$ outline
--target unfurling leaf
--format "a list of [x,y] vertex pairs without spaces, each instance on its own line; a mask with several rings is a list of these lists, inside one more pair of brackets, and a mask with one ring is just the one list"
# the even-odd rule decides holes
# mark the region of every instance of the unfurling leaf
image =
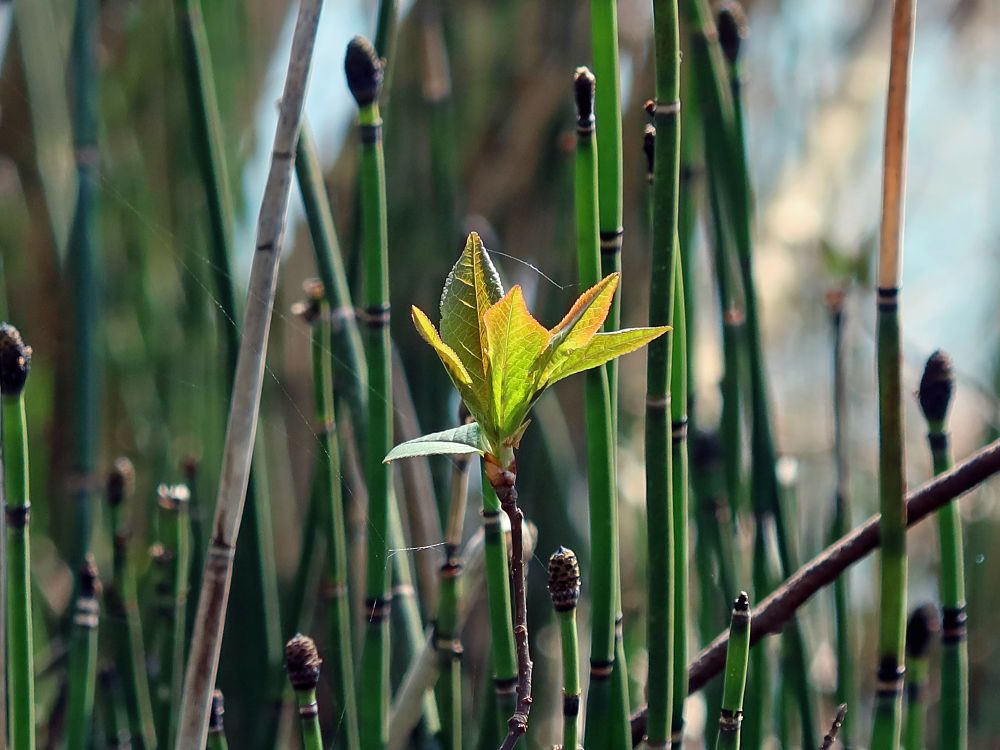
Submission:
[[487,335],[493,416],[500,435],[511,435],[521,424],[535,394],[540,373],[536,365],[550,338],[550,334],[527,310],[520,286],[516,285],[498,302],[485,313],[484,319]]
[[560,323],[549,331],[528,312],[520,286],[514,286],[505,296],[500,280],[478,235],[470,234],[464,250],[447,279],[441,300],[440,336],[422,310],[412,308],[413,321],[421,336],[434,348],[476,423],[402,443],[386,456],[386,461],[412,456],[454,453],[491,454],[507,467],[528,423],[527,414],[546,387],[570,375],[603,364],[616,357],[638,349],[667,331],[669,327],[628,329],[609,333],[598,333],[607,316],[619,283],[619,274],[611,274],[581,295]]
[[487,447],[484,442],[477,423],[470,423],[459,427],[419,437],[405,442],[393,448],[385,458],[384,463],[403,458],[433,455],[458,454],[475,454],[483,455]]
[[[498,275],[477,233],[471,233],[468,239],[464,251],[446,279],[440,303],[441,322],[440,326],[441,338],[457,355],[470,376],[472,390],[484,406],[488,401],[489,388],[486,332],[483,320],[487,309],[503,297],[503,288]],[[467,404],[475,414],[474,404]]]

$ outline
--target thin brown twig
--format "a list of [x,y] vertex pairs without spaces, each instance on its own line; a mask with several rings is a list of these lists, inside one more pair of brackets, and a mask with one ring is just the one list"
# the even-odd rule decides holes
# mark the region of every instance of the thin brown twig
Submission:
[[[769,596],[761,602],[752,615],[751,646],[768,635],[779,633],[782,627],[813,594],[833,581],[849,567],[875,550],[880,544],[879,515],[875,515],[840,539],[799,569]],[[907,526],[913,527],[932,513],[1000,472],[1000,438],[983,448],[949,471],[938,476],[907,496]],[[689,694],[698,691],[723,670],[728,637],[724,631],[688,666]],[[634,746],[641,742],[645,732],[646,710],[644,706],[632,716],[632,737]]]
[[511,750],[526,731],[531,704],[532,674],[532,664],[529,651],[526,609],[526,591],[523,561],[523,540],[522,535],[523,513],[517,505],[516,474],[509,469],[497,470],[496,466],[488,463],[488,475],[503,509],[510,520],[512,556],[510,561],[514,607],[514,633],[518,666],[517,703],[515,711],[508,721],[508,732],[499,750]]

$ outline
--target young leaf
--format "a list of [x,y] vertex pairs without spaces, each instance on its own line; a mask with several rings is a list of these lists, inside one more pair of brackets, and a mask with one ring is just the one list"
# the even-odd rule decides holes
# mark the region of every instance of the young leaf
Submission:
[[543,381],[545,387],[576,373],[601,365],[615,358],[640,348],[669,330],[668,325],[659,327],[627,329],[594,335],[586,346],[577,350],[546,372]]
[[586,345],[603,324],[608,314],[621,274],[614,273],[607,276],[580,296],[565,317],[551,331],[551,338],[543,362],[544,367],[550,370],[559,366],[560,362],[577,350]]
[[463,386],[467,387],[472,385],[471,377],[463,364],[453,349],[444,343],[426,314],[415,306],[411,306],[411,316],[415,326],[423,339],[435,350],[457,388],[462,391]]
[[534,395],[540,374],[536,365],[550,338],[550,334],[528,311],[519,285],[515,285],[502,299],[486,311],[484,320],[487,336],[493,414],[496,425],[501,435],[511,434],[521,424]]
[[432,455],[455,454],[467,454],[476,453],[483,456],[486,448],[477,423],[470,423],[459,427],[422,436],[405,442],[394,447],[384,459],[384,463],[403,458]]
[[[441,321],[440,329],[443,342],[453,349],[471,377],[471,389],[477,396],[478,404],[467,404],[473,413],[477,405],[489,403],[489,382],[487,372],[488,363],[485,354],[487,345],[485,328],[482,323],[486,310],[502,298],[503,290],[499,277],[478,235],[473,232],[468,238],[464,251],[447,278],[440,302]],[[475,414],[478,419],[483,415]]]

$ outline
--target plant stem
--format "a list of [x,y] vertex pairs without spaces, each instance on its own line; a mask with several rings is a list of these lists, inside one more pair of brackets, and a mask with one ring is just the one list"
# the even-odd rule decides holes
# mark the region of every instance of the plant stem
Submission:
[[298,634],[286,644],[286,667],[289,680],[295,692],[300,720],[303,750],[323,750],[323,745],[318,715],[316,689],[319,679],[321,661],[312,638]]
[[506,539],[500,520],[501,507],[499,499],[488,478],[484,460],[482,469],[484,550],[490,625],[491,657],[496,702],[499,710],[506,712],[509,707],[513,713],[516,699],[514,691],[517,683],[518,668],[511,619],[511,600]]
[[367,444],[365,471],[369,505],[368,552],[366,574],[366,609],[368,613],[361,667],[361,697],[359,703],[359,719],[362,747],[368,749],[383,748],[387,738],[387,716],[389,693],[389,616],[391,604],[390,575],[387,555],[390,503],[390,469],[382,460],[392,447],[392,401],[390,369],[388,260],[384,163],[381,141],[382,125],[378,103],[383,74],[382,64],[370,43],[357,36],[349,45],[345,65],[349,86],[358,105],[361,140],[360,194],[362,226],[361,233],[365,267],[363,297],[365,321],[365,350],[371,395],[368,401]]
[[514,611],[513,628],[517,660],[517,702],[515,710],[508,720],[508,732],[499,750],[511,750],[526,731],[531,704],[532,676],[532,664],[529,651],[526,604],[526,586],[523,555],[523,539],[522,530],[523,514],[517,505],[518,494],[515,488],[516,476],[514,464],[505,468],[494,462],[488,454],[485,461],[487,476],[511,525],[511,547],[510,574],[512,582]]
[[96,0],[78,0],[72,34],[72,61],[74,100],[74,143],[77,177],[77,195],[69,242],[69,272],[73,301],[73,413],[72,454],[74,521],[74,538],[71,563],[74,570],[78,569],[91,546],[92,526],[92,498],[90,477],[94,473],[99,439],[99,399],[97,394],[100,348],[96,341],[100,326],[99,297],[96,274],[98,233],[99,189],[98,113],[99,109],[97,52],[98,12]]
[[437,616],[434,628],[434,644],[438,654],[440,672],[444,678],[437,681],[438,704],[441,714],[445,750],[460,750],[462,746],[462,681],[461,677],[462,647],[459,630],[459,610],[462,594],[462,570],[461,543],[468,490],[470,457],[458,455],[452,457],[451,495],[445,541],[445,558],[440,570],[440,592]]
[[136,569],[128,549],[131,538],[131,530],[125,514],[126,503],[132,499],[134,488],[134,468],[128,458],[120,457],[115,462],[107,482],[108,515],[113,543],[113,578],[105,593],[107,611],[104,619],[106,630],[112,634],[109,639],[114,645],[114,654],[119,674],[124,676],[124,693],[132,741],[138,750],[154,750],[157,746],[154,718],[146,665],[146,655],[137,592]]
[[160,542],[154,562],[158,571],[158,578],[155,589],[158,638],[156,652],[160,670],[156,694],[157,710],[155,715],[160,746],[171,747],[176,732],[176,707],[181,695],[185,647],[186,606],[188,589],[188,571],[190,563],[189,490],[185,485],[168,486],[162,485],[158,488],[159,526]]
[[[964,551],[961,518],[957,505],[953,503],[939,509],[937,516],[941,561],[940,588],[942,634],[940,720],[940,746],[964,750],[968,742],[968,692],[969,688],[964,561]],[[954,384],[954,374],[950,358],[938,350],[927,361],[919,388],[919,402],[928,426],[928,438],[935,476],[947,472],[952,466],[950,438],[946,425]]]
[[683,709],[687,693],[688,592],[689,588],[688,551],[688,521],[689,517],[688,496],[689,481],[688,466],[688,406],[685,299],[681,269],[681,257],[678,251],[675,256],[674,325],[670,388],[672,471],[672,508],[675,532],[673,542],[674,585],[673,590],[673,654],[671,747],[677,750],[683,743],[684,721]]
[[110,750],[131,750],[132,746],[127,707],[118,672],[113,665],[108,665],[100,670],[98,678],[101,691],[103,708],[102,716],[104,735],[106,739],[106,747]]
[[[591,669],[587,708],[587,747],[612,747],[614,699],[612,675],[616,659],[617,592],[619,585],[618,524],[615,484],[613,399],[610,394],[608,368],[595,368],[585,372],[585,411],[588,469],[587,476],[590,511],[592,605],[591,618]],[[598,186],[598,157],[595,147],[595,78],[585,67],[576,71],[574,82],[577,111],[577,144],[575,160],[575,202],[578,276],[581,288],[588,288],[599,281],[602,272],[599,235]]]
[[[843,347],[843,313],[844,293],[838,291],[829,293],[827,300],[830,315],[832,334],[834,453],[836,480],[835,502],[831,541],[838,539],[847,533],[851,527],[849,465],[846,440],[846,378]],[[856,656],[853,645],[850,610],[849,577],[843,574],[833,583],[836,630],[837,679],[836,698],[839,703],[851,706],[857,705],[857,689],[854,670]],[[851,748],[852,728],[845,718],[841,732],[845,747]]]
[[88,555],[80,569],[77,588],[78,592],[74,608],[69,650],[69,680],[67,750],[84,750],[90,747],[97,671],[97,632],[99,616],[99,606],[96,596],[99,585],[96,566],[92,555]]
[[279,266],[294,151],[322,0],[304,0],[299,8],[268,177],[258,223],[258,235],[250,275],[247,309],[233,389],[211,545],[206,560],[185,681],[176,750],[203,747],[206,739],[212,691],[214,687],[231,576],[233,555],[244,504],[256,429],[268,335]]
[[[767,635],[779,633],[791,616],[816,592],[833,581],[848,568],[880,546],[880,515],[875,515],[827,548],[800,568],[761,602],[753,616],[751,647]],[[1000,438],[946,472],[909,494],[906,503],[907,526],[912,528],[931,514],[1000,472]],[[723,668],[728,637],[724,632],[702,650],[688,668],[688,693],[697,692]],[[632,721],[633,744],[640,742],[646,728],[646,709],[642,708],[634,715]]]
[[[847,704],[839,704],[835,717],[828,732],[825,736],[819,750],[830,750],[833,746],[837,738],[839,732],[844,723],[848,708]],[[846,741],[844,746],[847,747]]]
[[[652,750],[669,747],[673,725],[675,668],[683,668],[684,662],[676,663],[674,630],[678,622],[673,608],[676,600],[678,540],[688,532],[676,515],[669,420],[673,417],[671,371],[675,334],[671,332],[650,344],[647,362],[646,424],[645,436],[646,468],[647,541],[649,559],[648,620],[649,672],[647,690],[651,710],[646,742]],[[656,145],[654,157],[652,255],[650,275],[649,325],[670,325],[675,312],[680,154],[680,48],[677,0],[656,0],[653,7],[656,68]],[[687,405],[677,405],[683,412]]]
[[731,619],[729,639],[727,647],[722,705],[719,722],[719,728],[716,743],[716,750],[738,750],[740,746],[740,734],[750,646],[751,616],[749,598],[745,591],[741,593],[734,602]]
[[332,390],[331,335],[331,312],[325,298],[325,285],[308,281],[304,286],[310,298],[304,316],[312,325],[312,361],[316,418],[320,432],[319,485],[322,489],[321,510],[318,515],[323,522],[327,559],[326,590],[330,599],[329,617],[330,637],[328,653],[333,662],[333,692],[339,715],[343,715],[343,736],[348,750],[357,750],[360,742],[357,720],[357,702],[355,692],[351,626],[348,596],[346,532],[341,487],[340,457]]
[[5,323],[0,328],[0,417],[2,432],[6,542],[5,576],[6,580],[6,662],[9,706],[8,712],[10,750],[35,750],[34,677],[31,582],[30,569],[30,501],[26,420],[23,390],[30,366],[31,348],[25,345],[17,329]]
[[879,408],[879,493],[881,516],[879,659],[871,750],[894,750],[899,747],[907,580],[905,479],[904,470],[899,301],[902,260],[902,235],[905,173],[907,106],[910,65],[914,31],[914,0],[895,0],[893,10],[890,68],[884,152],[881,238],[878,274],[877,331],[877,361]]
[[[209,255],[220,335],[225,352],[224,378],[234,379],[238,368],[241,315],[237,305],[237,286],[231,260],[234,255],[232,232],[236,221],[229,186],[224,144],[208,41],[203,19],[201,0],[175,0],[175,9],[182,50],[186,89],[194,150],[207,205],[207,214],[210,230]],[[233,663],[233,689],[229,693],[231,704],[248,711],[266,698],[272,688],[270,681],[257,679],[262,670],[280,670],[281,631],[269,506],[265,494],[263,443],[253,445],[253,460],[244,492],[249,503],[242,551],[236,560],[236,585],[233,605],[242,612],[253,612],[227,634],[237,642],[234,650],[242,656]],[[276,717],[261,712],[261,721],[267,729],[276,724]],[[197,557],[206,565],[200,549]],[[196,572],[192,578],[197,581],[200,573]]]
[[575,750],[579,747],[579,710],[581,689],[579,671],[579,655],[576,618],[576,610],[580,595],[580,568],[574,552],[561,546],[550,558],[548,567],[549,575],[548,587],[559,624],[562,650],[563,684],[563,738],[562,749]]
[[[904,739],[903,746],[909,750],[924,750],[927,713],[926,691],[928,686],[929,661],[928,652],[932,642],[941,630],[936,610],[930,603],[914,609],[909,618],[906,629],[906,665],[907,669],[905,683],[907,703]],[[945,747],[951,747],[950,743]]]
[[215,690],[212,696],[212,700],[208,733],[207,746],[207,750],[228,750],[228,745],[225,732],[224,723],[224,699],[221,690]]

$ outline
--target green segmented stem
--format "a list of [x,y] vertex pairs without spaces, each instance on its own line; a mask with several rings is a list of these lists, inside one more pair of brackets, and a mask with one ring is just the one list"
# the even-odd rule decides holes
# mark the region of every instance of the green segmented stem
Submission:
[[[925,604],[914,609],[907,623],[906,632],[906,670],[905,682],[906,704],[906,715],[903,733],[903,746],[908,750],[924,750],[928,708],[926,695],[930,668],[928,649],[939,634],[940,628],[936,608],[930,604]],[[950,741],[942,747],[953,747]]]
[[[670,419],[673,414],[671,376],[674,332],[651,343],[648,351],[645,443],[646,461],[647,542],[649,559],[648,606],[648,639],[649,655],[647,744],[652,748],[668,747],[673,727],[675,653],[675,617],[677,542],[687,529],[679,525],[675,512]],[[656,66],[656,141],[653,175],[652,255],[650,277],[649,325],[670,325],[674,316],[676,291],[680,153],[680,49],[678,7],[676,0],[657,0],[653,5]]]
[[[612,672],[616,665],[616,646],[617,592],[619,584],[618,525],[614,476],[613,408],[607,368],[594,368],[585,373],[585,411],[590,519],[591,567],[588,579],[592,585],[591,638],[591,679],[587,702],[586,747],[612,747],[614,699]],[[577,143],[575,161],[575,205],[578,279],[582,288],[588,288],[600,280],[602,272],[599,233],[598,189],[598,147],[595,138],[595,78],[588,70],[582,68],[577,71],[574,82],[577,102]]]
[[189,490],[184,484],[171,487],[163,486],[159,487],[159,532],[161,541],[154,561],[159,572],[155,588],[156,599],[155,651],[160,668],[155,694],[155,718],[160,746],[168,747],[172,745],[176,734],[177,705],[181,695],[186,647],[185,631],[190,559]]
[[910,61],[914,30],[913,16],[915,3],[911,0],[895,0],[893,12],[890,68],[884,152],[881,238],[878,274],[877,317],[877,367],[879,414],[879,495],[881,520],[879,657],[871,748],[875,750],[896,750],[900,744],[907,577],[905,488],[899,304],[902,258],[902,222],[904,199],[907,107]]
[[737,750],[740,746],[740,735],[750,647],[750,634],[751,616],[748,595],[743,591],[734,603],[731,620],[730,633],[726,656],[722,706],[716,743],[716,750]]
[[365,473],[369,502],[368,549],[366,571],[366,628],[362,653],[359,704],[359,724],[362,747],[371,750],[384,747],[387,737],[387,721],[389,694],[389,616],[391,604],[391,576],[387,558],[390,520],[390,469],[382,460],[392,447],[392,401],[390,369],[388,254],[384,159],[381,140],[382,128],[378,99],[382,78],[381,64],[369,42],[356,37],[349,46],[345,64],[349,85],[358,104],[361,139],[360,187],[362,249],[364,260],[363,298],[365,321],[365,350],[369,387]]
[[491,645],[491,659],[499,725],[496,743],[504,733],[506,717],[513,713],[515,697],[514,691],[517,675],[517,666],[511,619],[510,581],[508,571],[506,538],[502,528],[500,518],[501,510],[500,503],[483,467],[482,471],[484,548]]
[[99,622],[99,604],[96,597],[98,585],[96,568],[92,556],[88,554],[81,568],[77,585],[78,593],[74,607],[69,648],[69,686],[67,730],[67,750],[84,750],[91,745],[91,727],[93,719],[97,670],[97,630]]
[[[209,45],[203,19],[201,0],[174,0],[180,39],[192,137],[200,179],[205,195],[210,233],[209,258],[218,318],[218,327],[225,352],[226,394],[237,370],[242,316],[237,303],[236,274],[232,271],[233,243],[232,232],[236,222],[229,186],[227,166]],[[273,689],[272,680],[257,679],[262,672],[276,673],[280,666],[281,629],[270,511],[265,494],[263,440],[254,443],[252,464],[245,494],[248,504],[242,538],[247,540],[236,560],[234,606],[249,615],[226,632],[240,658],[231,661],[233,688],[229,692],[231,703],[247,710],[268,698]],[[261,727],[270,733],[277,724],[276,716],[266,712],[259,713]],[[195,571],[193,583],[200,584],[200,571]]]
[[440,592],[436,621],[434,627],[434,645],[437,650],[440,667],[440,677],[437,682],[438,705],[440,709],[445,750],[460,750],[462,746],[462,689],[461,674],[462,648],[459,631],[459,610],[462,594],[462,575],[463,565],[461,549],[471,461],[469,456],[452,456],[451,494],[445,543],[445,558],[440,570]]
[[317,290],[313,300],[317,307],[312,333],[312,360],[316,416],[320,431],[320,441],[319,484],[323,493],[319,518],[323,520],[325,545],[327,553],[326,589],[329,593],[329,616],[330,638],[328,657],[333,663],[333,692],[339,715],[343,716],[343,736],[347,749],[356,750],[360,743],[357,719],[357,704],[355,692],[351,626],[347,585],[347,544],[340,476],[340,458],[332,390],[332,368],[329,353],[331,346],[331,329],[330,308],[323,298],[323,290]]
[[548,567],[548,588],[560,630],[563,677],[563,749],[576,750],[579,746],[579,714],[581,687],[580,683],[578,639],[576,621],[576,611],[581,589],[579,564],[574,551],[561,547],[550,556]]
[[8,718],[10,750],[35,750],[34,680],[29,518],[30,514],[30,501],[26,420],[23,389],[30,360],[30,349],[24,347],[16,330],[5,324],[0,329],[0,416],[2,431],[6,540],[6,663],[8,687]]
[[687,692],[688,593],[689,589],[688,550],[688,521],[689,515],[688,498],[689,478],[687,391],[686,316],[680,253],[675,253],[674,327],[671,367],[671,398],[672,501],[675,532],[673,542],[674,586],[673,615],[673,656],[671,745],[675,750],[683,744],[684,721],[683,710]]
[[[843,293],[835,292],[828,297],[832,334],[834,452],[836,472],[836,483],[834,515],[831,527],[831,542],[844,536],[851,528],[849,466],[846,442],[846,378],[843,350]],[[850,611],[849,576],[843,575],[834,580],[833,587],[836,629],[837,678],[836,697],[838,703],[850,706],[856,705],[857,687],[855,676],[855,657]],[[840,731],[845,747],[851,747],[853,738],[852,723],[845,714]]]
[[[939,578],[942,630],[940,721],[939,744],[943,747],[965,750],[968,743],[968,661],[963,534],[959,508],[953,502],[936,513],[939,539],[941,564]],[[928,426],[928,440],[935,475],[944,474],[952,468],[952,455],[946,423],[954,386],[954,375],[950,358],[938,350],[928,360],[920,383],[919,402]]]
[[137,592],[137,578],[134,561],[129,552],[131,533],[125,510],[132,499],[133,485],[132,476],[134,471],[128,459],[118,458],[108,480],[109,525],[113,542],[112,553],[112,581],[105,591],[106,609],[104,625],[110,636],[118,672],[123,677],[122,684],[132,742],[138,750],[154,750],[157,746],[154,717],[147,670],[145,645]]
[[96,0],[81,0],[77,3],[72,39],[72,71],[74,99],[74,143],[77,177],[77,195],[69,241],[69,273],[73,295],[73,396],[72,469],[78,479],[73,483],[74,539],[71,563],[75,570],[79,567],[91,545],[92,527],[92,497],[90,477],[95,468],[99,436],[98,374],[100,347],[97,341],[100,317],[100,300],[96,273],[98,235],[99,189],[98,113],[99,109],[97,52],[98,12]]

